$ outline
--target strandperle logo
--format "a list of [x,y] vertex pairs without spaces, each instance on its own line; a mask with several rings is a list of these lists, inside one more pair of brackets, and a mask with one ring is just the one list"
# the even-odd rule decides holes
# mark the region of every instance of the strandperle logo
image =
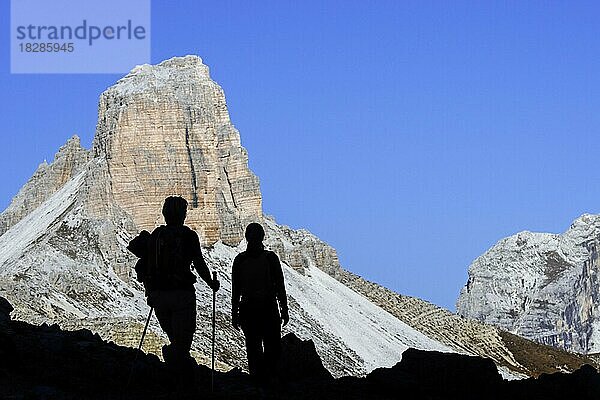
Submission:
[[136,65],[150,62],[150,0],[77,0],[11,0],[11,73],[126,73]]
[[111,40],[141,40],[146,39],[146,28],[141,25],[134,25],[132,20],[127,20],[126,24],[114,26],[101,26],[90,24],[84,19],[80,25],[73,27],[68,25],[58,26],[33,25],[21,26],[16,27],[16,35],[18,40],[31,40],[36,41],[40,40],[59,41],[78,39],[81,40],[87,40],[88,45],[92,46],[94,42],[100,39]]

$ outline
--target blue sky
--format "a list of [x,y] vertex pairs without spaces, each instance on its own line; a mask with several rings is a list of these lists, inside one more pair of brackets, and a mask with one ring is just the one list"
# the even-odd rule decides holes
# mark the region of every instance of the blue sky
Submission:
[[[465,280],[469,263],[501,238],[522,230],[563,232],[580,213],[599,213],[600,185],[596,184],[600,123],[600,41],[599,6],[593,2],[483,2],[403,1],[203,2],[205,1],[152,2],[152,63],[177,55],[198,54],[210,66],[212,77],[224,88],[232,119],[250,156],[250,166],[260,178],[265,210],[283,224],[306,228],[337,248],[343,267],[404,294],[417,296],[451,309]],[[1,2],[0,103],[0,206],[2,210],[43,159],[51,160],[57,149],[75,132],[90,146],[95,128],[98,95],[117,80],[120,75],[10,75],[9,70],[9,3]]]

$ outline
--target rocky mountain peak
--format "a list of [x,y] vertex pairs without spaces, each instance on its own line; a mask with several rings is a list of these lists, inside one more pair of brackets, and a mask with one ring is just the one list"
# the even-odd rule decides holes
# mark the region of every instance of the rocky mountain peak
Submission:
[[573,236],[577,240],[581,241],[585,241],[594,236],[600,233],[600,215],[596,215],[587,213],[582,215],[573,221],[568,230],[569,234]]
[[212,82],[209,73],[209,67],[203,63],[201,57],[194,55],[189,55],[181,57],[174,57],[155,65],[145,64],[136,66],[125,76],[119,80],[109,90],[121,92],[124,96],[149,91],[153,91],[168,86],[174,82],[179,86],[183,87],[187,84],[191,84],[201,82]]
[[239,134],[230,121],[223,90],[209,77],[208,69],[196,55],[169,59],[157,65],[144,65],[136,67],[126,76],[103,93],[100,98],[98,123],[92,151],[95,157],[101,160],[101,180],[109,185],[96,190],[108,192],[113,202],[129,214],[140,229],[152,229],[162,221],[160,210],[164,198],[170,195],[181,195],[190,201],[187,223],[200,234],[203,244],[210,245],[219,240],[236,246],[242,238],[243,227],[249,222],[262,219],[262,200],[257,177],[249,170],[246,150],[241,146]]

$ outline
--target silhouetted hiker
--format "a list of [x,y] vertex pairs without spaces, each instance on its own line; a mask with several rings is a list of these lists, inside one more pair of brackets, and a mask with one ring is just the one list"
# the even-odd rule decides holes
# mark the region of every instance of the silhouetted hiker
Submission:
[[249,373],[262,384],[275,377],[276,367],[281,351],[281,326],[288,324],[289,318],[286,293],[281,265],[278,257],[275,253],[265,250],[262,243],[265,233],[261,225],[257,223],[252,223],[246,227],[245,235],[247,242],[247,250],[236,256],[232,268],[232,325],[237,329],[241,328],[245,337]]
[[216,292],[220,286],[219,280],[213,280],[202,255],[198,235],[184,224],[188,202],[181,197],[172,196],[165,199],[162,211],[166,224],[158,227],[151,233],[144,231],[129,243],[128,249],[141,258],[136,265],[138,279],[145,285],[148,304],[153,307],[161,327],[168,336],[170,344],[163,346],[162,351],[165,362],[177,373],[179,379],[191,378],[196,361],[189,355],[196,325],[196,310],[194,285],[196,278],[191,269],[192,265],[202,279]]

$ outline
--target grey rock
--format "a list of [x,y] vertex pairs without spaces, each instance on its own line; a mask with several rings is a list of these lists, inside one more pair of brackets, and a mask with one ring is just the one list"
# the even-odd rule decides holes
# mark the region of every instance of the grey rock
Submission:
[[469,278],[457,301],[457,310],[460,315],[498,326],[508,331],[542,343],[577,352],[592,353],[600,351],[600,340],[598,262],[598,245],[600,238],[600,216],[586,214],[575,220],[569,229],[561,235],[542,233],[522,232],[502,240],[473,262],[469,269]]

